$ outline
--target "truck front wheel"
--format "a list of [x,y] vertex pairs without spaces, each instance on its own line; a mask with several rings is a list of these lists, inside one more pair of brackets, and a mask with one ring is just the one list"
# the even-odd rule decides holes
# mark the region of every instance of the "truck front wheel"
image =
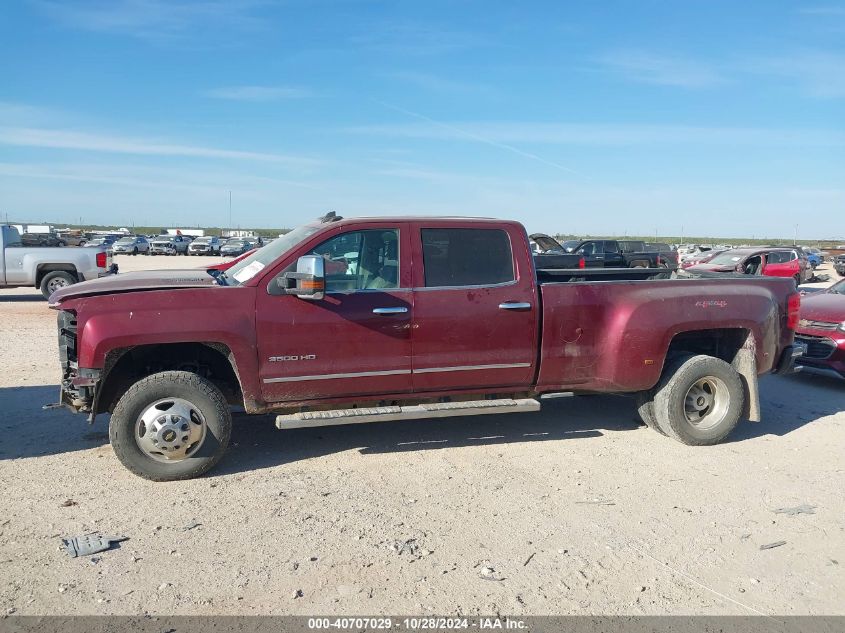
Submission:
[[745,393],[740,376],[732,366],[718,358],[704,355],[686,355],[675,359],[667,368],[655,392],[653,404],[654,419],[664,434],[688,445],[711,445],[719,443],[728,436],[738,422],[743,410]]
[[230,440],[232,421],[230,409],[221,391],[208,380],[191,372],[179,371],[166,371],[143,378],[128,389],[118,402],[111,417],[109,428],[110,442],[117,457],[126,468],[140,477],[154,481],[184,480],[199,476],[214,467],[223,456]]
[[78,281],[71,273],[64,271],[54,271],[45,275],[42,279],[40,285],[40,289],[44,297],[49,300],[53,292],[70,285],[74,284]]

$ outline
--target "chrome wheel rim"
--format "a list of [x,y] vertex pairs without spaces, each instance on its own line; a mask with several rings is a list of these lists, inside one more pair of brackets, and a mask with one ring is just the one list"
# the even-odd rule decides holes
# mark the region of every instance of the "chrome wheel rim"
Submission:
[[713,376],[706,376],[694,382],[687,391],[684,401],[684,409],[687,422],[697,429],[704,430],[711,429],[721,423],[727,412],[730,398],[727,386],[724,381]]
[[167,463],[179,462],[196,454],[203,442],[206,434],[207,424],[205,419],[198,407],[189,401],[179,398],[165,398],[157,401],[148,406],[137,419],[135,427],[135,439],[138,446],[147,456],[157,461]]
[[61,277],[57,277],[49,281],[47,285],[48,290],[52,293],[61,288],[68,287],[69,283],[66,279]]

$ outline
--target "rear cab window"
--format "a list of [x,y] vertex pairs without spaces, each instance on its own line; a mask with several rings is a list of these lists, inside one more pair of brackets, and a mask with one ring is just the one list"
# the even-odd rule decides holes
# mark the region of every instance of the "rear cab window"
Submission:
[[506,230],[495,228],[487,229],[471,228],[420,228],[421,237],[425,288],[448,287],[489,286],[515,282],[514,262],[510,238]]

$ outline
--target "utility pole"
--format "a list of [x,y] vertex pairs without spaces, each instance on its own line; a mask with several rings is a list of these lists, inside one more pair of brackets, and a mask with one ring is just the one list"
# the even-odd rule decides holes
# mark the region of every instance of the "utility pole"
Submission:
[[795,227],[795,237],[794,244],[797,245],[798,240],[799,226],[796,222]]
[[230,189],[229,191],[229,220],[228,224],[231,232],[232,226],[232,193]]

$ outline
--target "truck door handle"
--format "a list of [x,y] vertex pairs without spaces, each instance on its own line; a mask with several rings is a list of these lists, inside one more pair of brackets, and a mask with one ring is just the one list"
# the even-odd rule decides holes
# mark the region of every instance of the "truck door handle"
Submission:
[[407,307],[382,307],[380,308],[375,308],[371,311],[375,314],[382,315],[400,314],[409,312]]
[[505,302],[500,304],[499,303],[499,308],[505,310],[530,310],[533,304],[526,302]]

